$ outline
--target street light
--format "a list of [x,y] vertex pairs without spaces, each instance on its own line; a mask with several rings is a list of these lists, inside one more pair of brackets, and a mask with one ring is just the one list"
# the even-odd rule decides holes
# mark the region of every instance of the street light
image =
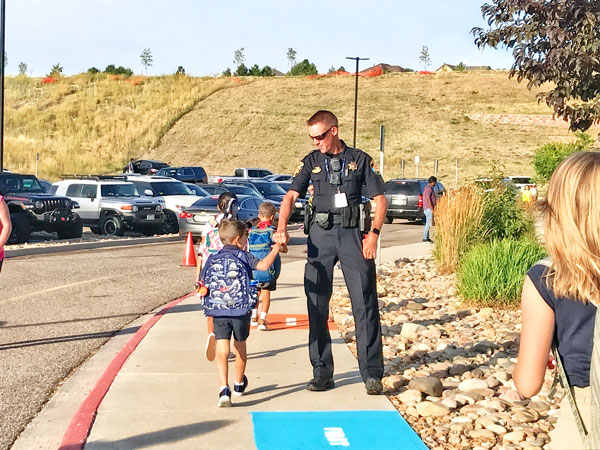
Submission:
[[362,60],[369,60],[369,58],[351,57],[346,57],[346,59],[352,60],[356,60],[355,94],[354,117],[354,134],[353,147],[356,148],[356,141],[357,121],[357,110],[358,88],[358,83],[359,61]]

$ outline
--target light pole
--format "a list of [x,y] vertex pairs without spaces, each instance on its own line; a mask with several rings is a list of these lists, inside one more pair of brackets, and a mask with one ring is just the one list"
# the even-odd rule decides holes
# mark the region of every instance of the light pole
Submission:
[[5,0],[0,0],[0,174],[4,168],[3,164],[4,148],[4,89],[5,55]]
[[358,83],[359,61],[362,60],[369,60],[369,58],[351,57],[346,57],[346,59],[354,60],[356,61],[355,92],[354,118],[354,132],[353,147],[356,148],[356,142],[357,122],[357,110],[358,88]]

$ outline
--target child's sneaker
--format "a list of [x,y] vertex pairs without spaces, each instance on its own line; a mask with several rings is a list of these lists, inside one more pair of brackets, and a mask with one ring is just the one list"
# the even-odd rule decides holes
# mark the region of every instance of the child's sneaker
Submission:
[[225,387],[220,391],[219,396],[218,407],[230,407],[232,406],[231,399],[231,390],[229,387]]
[[207,359],[207,360],[212,361],[215,359],[216,355],[216,340],[215,335],[214,333],[210,333],[207,338],[207,340],[205,348],[205,355]]
[[258,322],[258,329],[262,331],[267,331],[269,330],[268,325],[268,321],[267,323],[266,319],[259,319]]
[[253,309],[251,317],[251,326],[253,326],[253,327],[258,325],[258,311],[255,309]]
[[242,384],[238,384],[236,381],[234,384],[233,396],[241,396],[245,393],[244,392],[248,385],[248,380],[246,376],[244,375]]

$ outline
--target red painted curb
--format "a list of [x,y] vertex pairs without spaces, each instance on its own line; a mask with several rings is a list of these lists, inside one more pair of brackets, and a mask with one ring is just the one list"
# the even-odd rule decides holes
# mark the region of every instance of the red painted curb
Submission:
[[82,450],[90,431],[96,415],[97,410],[106,394],[110,388],[115,378],[125,362],[149,331],[168,310],[193,294],[188,294],[180,298],[172,301],[142,325],[139,329],[116,356],[112,360],[108,367],[98,381],[95,386],[82,403],[70,422],[64,434],[60,445],[59,450]]

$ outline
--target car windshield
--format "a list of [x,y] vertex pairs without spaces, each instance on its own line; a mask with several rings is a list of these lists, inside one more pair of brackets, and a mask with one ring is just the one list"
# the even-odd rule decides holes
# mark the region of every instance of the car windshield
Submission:
[[390,181],[385,184],[385,192],[391,194],[414,195],[421,195],[420,188],[418,182],[398,181]]
[[10,175],[2,175],[0,178],[0,191],[11,192],[43,193],[45,193],[45,190],[34,176]]
[[527,177],[513,177],[509,180],[516,184],[532,184],[532,182],[531,178]]
[[279,185],[273,183],[267,182],[261,183],[253,183],[263,195],[284,195],[288,192]]
[[101,197],[113,197],[132,196],[136,196],[136,192],[135,187],[132,183],[116,184],[101,185]]
[[183,183],[179,182],[151,182],[150,185],[153,192],[156,196],[175,195],[194,195]]
[[208,196],[210,195],[209,192],[208,192],[202,188],[196,185],[190,184],[186,184],[186,187],[192,191],[197,195],[202,196]]

